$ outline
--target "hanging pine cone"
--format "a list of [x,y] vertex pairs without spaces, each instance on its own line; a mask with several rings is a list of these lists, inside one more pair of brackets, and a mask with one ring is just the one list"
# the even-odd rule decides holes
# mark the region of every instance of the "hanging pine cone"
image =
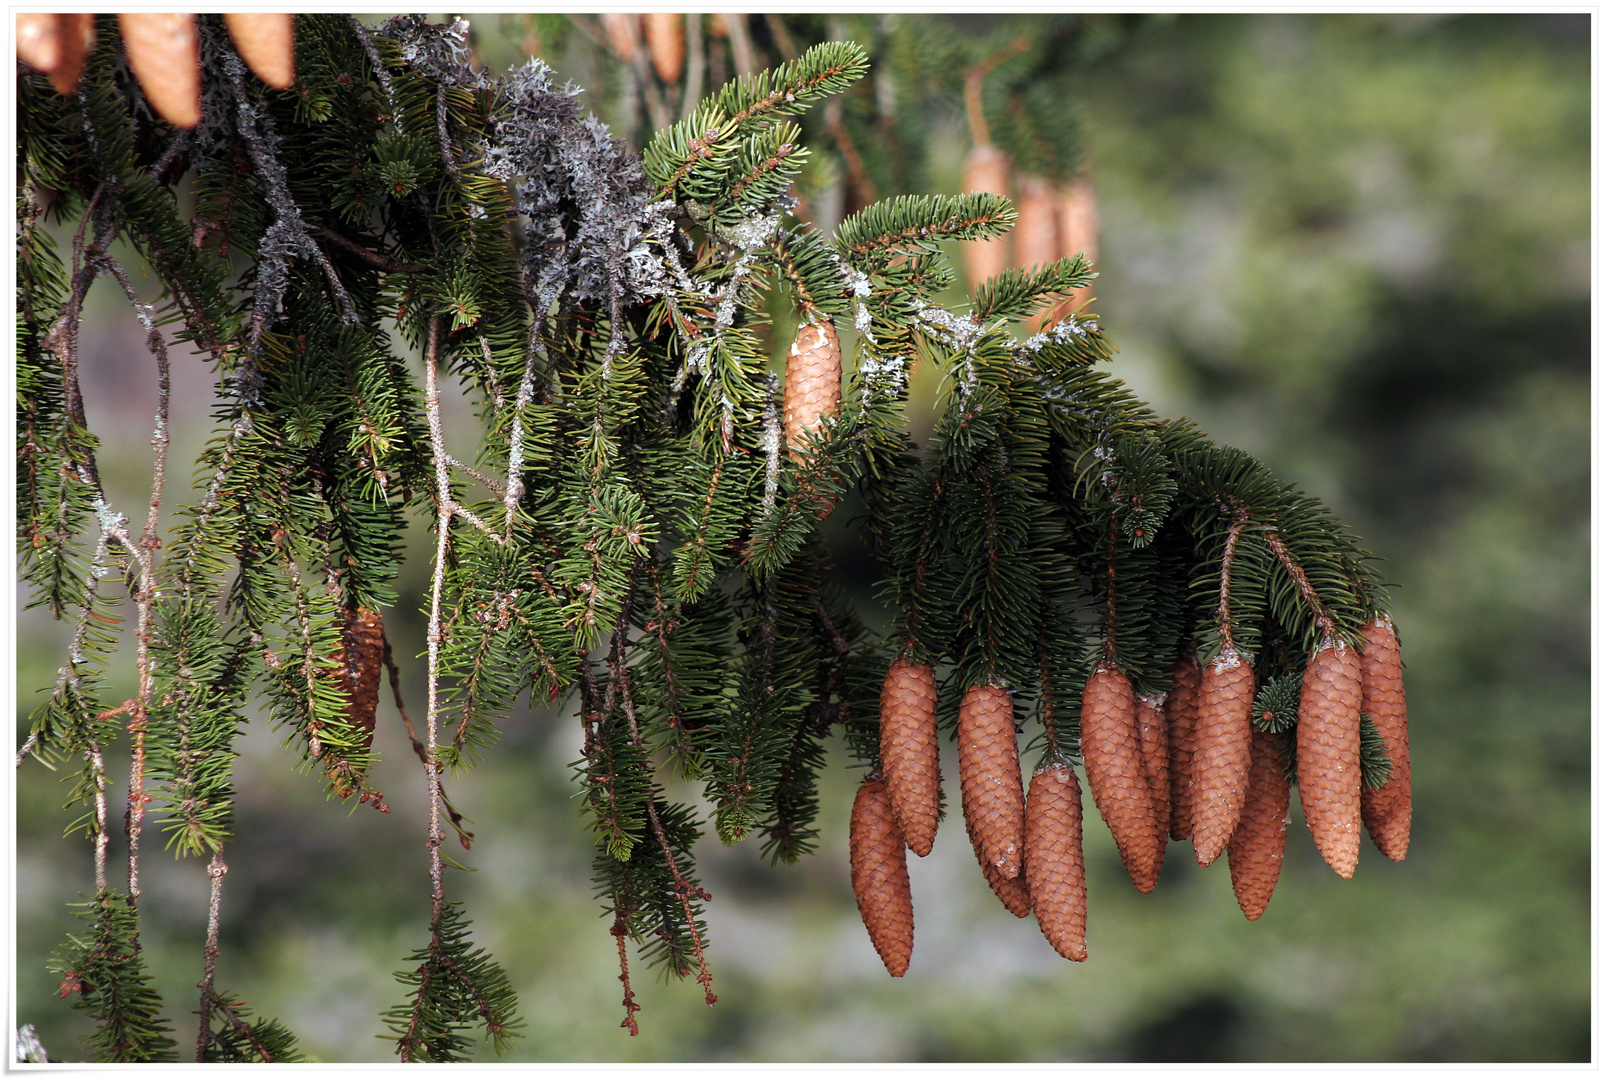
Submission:
[[963,814],[968,832],[984,860],[993,864],[1006,879],[1019,875],[1024,839],[1024,798],[1013,710],[1009,690],[995,685],[974,685],[966,691],[959,710],[958,727],[959,766]]
[[822,418],[837,412],[841,398],[841,345],[832,320],[824,316],[802,326],[789,349],[784,380],[783,407],[784,430],[789,452],[795,461],[803,460],[802,448],[805,434],[819,427]]
[[685,29],[685,16],[679,13],[652,12],[642,15],[644,34],[653,66],[661,81],[668,84],[679,82],[685,53],[684,37]]
[[158,114],[178,128],[195,128],[200,120],[200,57],[198,33],[194,14],[139,13],[118,15],[128,61],[149,103]]
[[1204,867],[1214,862],[1225,848],[1239,820],[1245,800],[1250,764],[1251,711],[1255,694],[1255,677],[1249,663],[1230,646],[1221,651],[1203,672],[1198,694],[1191,769],[1191,830],[1198,864]]
[[[1057,191],[1058,215],[1059,256],[1064,257],[1082,253],[1092,266],[1098,265],[1098,241],[1099,221],[1092,182],[1085,176],[1063,183]],[[1092,285],[1076,290],[1072,296],[1050,312],[1046,322],[1057,321],[1081,309],[1094,298]]]
[[1351,878],[1359,856],[1361,823],[1361,768],[1360,723],[1362,691],[1362,664],[1357,652],[1336,639],[1326,639],[1309,660],[1303,677],[1297,731],[1297,776],[1303,810],[1309,830],[1326,862],[1343,878]]
[[641,47],[642,15],[635,13],[604,12],[599,17],[612,50],[616,56],[628,65],[635,62]]
[[881,763],[895,821],[906,843],[920,858],[930,854],[938,825],[940,781],[936,716],[937,694],[932,666],[924,663],[912,664],[899,657],[890,667],[883,684],[880,715]]
[[382,619],[378,613],[363,608],[343,609],[343,653],[345,684],[349,697],[347,714],[350,723],[365,733],[362,743],[364,751],[371,746],[376,724],[379,684],[384,652],[384,636]]
[[294,82],[294,39],[293,16],[289,14],[233,13],[224,15],[225,22],[241,58],[258,78],[274,89],[288,89]]
[[1363,628],[1364,644],[1361,653],[1362,681],[1362,712],[1371,719],[1384,742],[1392,764],[1391,778],[1380,788],[1362,790],[1362,818],[1371,838],[1382,853],[1396,862],[1406,858],[1411,822],[1411,773],[1405,702],[1398,637],[1389,616],[1381,616]]
[[1239,824],[1229,844],[1228,855],[1234,893],[1247,919],[1255,922],[1264,912],[1274,890],[1281,870],[1289,821],[1290,792],[1280,753],[1280,735],[1253,730],[1248,793]]
[[1191,768],[1197,713],[1197,698],[1202,672],[1193,657],[1185,654],[1176,661],[1172,670],[1172,688],[1165,699],[1164,708],[1168,726],[1170,809],[1170,839],[1177,841],[1189,839],[1192,825]]
[[[977,143],[966,158],[960,193],[982,192],[1009,195],[1009,162],[1003,153],[987,143]],[[974,290],[988,279],[1009,268],[1009,236],[1001,236],[992,239],[971,241],[964,244],[964,258],[969,286]]]
[[56,93],[66,95],[73,91],[83,70],[85,58],[92,47],[95,34],[93,13],[48,14],[19,12],[16,16],[16,48],[18,58],[31,67],[47,75]]
[[901,977],[906,973],[914,946],[913,906],[903,842],[895,825],[885,783],[875,773],[862,784],[852,808],[850,826],[850,864],[852,889],[871,940],[891,976]]
[[1152,805],[1159,837],[1159,852],[1164,856],[1170,821],[1170,796],[1169,753],[1167,723],[1164,712],[1165,694],[1140,695],[1136,699],[1136,712],[1139,731],[1141,759],[1150,788]]
[[1161,863],[1161,840],[1140,750],[1135,697],[1128,677],[1117,668],[1101,662],[1083,690],[1081,716],[1082,746],[1086,774],[1098,810],[1110,830],[1126,868],[1141,893],[1150,893],[1158,882]]
[[1087,904],[1082,847],[1081,792],[1071,766],[1058,762],[1037,771],[1030,782],[1027,804],[1025,875],[1042,932],[1059,954],[1072,961],[1086,961]]

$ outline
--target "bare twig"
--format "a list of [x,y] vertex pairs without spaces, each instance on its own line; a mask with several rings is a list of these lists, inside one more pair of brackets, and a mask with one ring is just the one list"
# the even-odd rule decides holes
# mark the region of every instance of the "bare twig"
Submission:
[[[423,765],[428,768],[429,756],[414,727],[404,702],[400,682],[399,668],[395,661],[390,642],[382,629],[383,661],[386,666],[395,704],[404,725],[414,752]],[[464,849],[470,849],[475,835],[464,827],[465,820],[452,803],[441,783],[442,803]]]
[[1242,507],[1231,523],[1220,566],[1218,616],[1220,637],[1224,651],[1234,651],[1230,605],[1230,595],[1233,560],[1238,541],[1249,520],[1249,513]]
[[686,42],[687,64],[686,78],[680,113],[683,117],[691,114],[702,96],[705,65],[705,55],[702,13],[694,12],[686,15]]
[[443,869],[440,848],[444,836],[440,826],[441,800],[440,764],[437,755],[437,719],[439,707],[440,651],[442,632],[441,606],[453,515],[453,507],[442,425],[437,369],[441,319],[437,316],[430,318],[425,359],[426,378],[425,398],[437,483],[437,545],[432,576],[430,612],[427,635],[427,702],[425,747],[427,756],[425,767],[429,800],[429,818],[427,844],[430,854],[430,873],[432,885],[432,924],[439,927],[444,907]]
[[321,235],[345,251],[388,273],[420,274],[426,272],[428,268],[419,264],[403,262],[379,252],[373,251],[353,241],[326,225],[320,225]]
[[206,1049],[213,1039],[212,1026],[212,1013],[217,996],[215,990],[215,974],[220,936],[222,881],[229,868],[223,861],[220,848],[214,852],[207,869],[210,885],[209,913],[204,954],[204,976],[200,985],[200,1023],[197,1041],[197,1062],[204,1061]]
[[755,48],[747,30],[746,14],[726,12],[721,15],[731,44],[734,63],[739,76],[753,75],[759,68]]

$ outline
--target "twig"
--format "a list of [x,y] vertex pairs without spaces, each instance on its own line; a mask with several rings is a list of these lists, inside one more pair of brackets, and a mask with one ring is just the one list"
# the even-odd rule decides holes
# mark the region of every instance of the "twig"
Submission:
[[684,116],[690,115],[702,96],[705,64],[705,53],[703,33],[703,16],[700,12],[687,13],[686,47],[687,59],[686,79],[680,114]]
[[754,74],[758,69],[755,48],[747,30],[745,14],[727,12],[721,15],[731,44],[734,64],[740,77]]
[[200,1023],[197,1042],[197,1062],[204,1062],[206,1049],[213,1039],[211,1022],[215,992],[215,971],[219,948],[221,913],[222,880],[228,869],[221,856],[221,848],[214,852],[207,869],[210,885],[209,913],[204,954],[204,976],[200,985]]
[[1220,567],[1218,617],[1222,649],[1226,652],[1234,651],[1230,605],[1230,594],[1233,558],[1239,538],[1249,521],[1249,513],[1243,506],[1236,514],[1228,532]]
[[767,12],[765,16],[771,35],[782,55],[788,60],[795,60],[799,54],[797,49],[779,14]]
[[1298,562],[1291,555],[1276,531],[1270,529],[1262,535],[1276,557],[1295,583],[1303,601],[1313,613],[1315,622],[1323,638],[1331,635],[1335,626],[1334,621]]
[[[428,768],[429,758],[424,744],[420,741],[404,703],[400,682],[399,668],[395,661],[390,643],[382,628],[383,660],[387,670],[395,704],[402,719],[412,747],[422,764]],[[463,847],[470,849],[475,835],[464,827],[464,819],[447,796],[442,783],[441,788],[443,805]]]
[[449,454],[447,458],[450,466],[459,470],[481,484],[493,493],[499,496],[503,496],[505,492],[501,485],[484,474]]
[[442,632],[441,603],[452,522],[452,500],[442,425],[437,369],[440,328],[440,316],[432,316],[429,322],[425,362],[426,373],[425,398],[436,476],[438,501],[437,544],[432,576],[431,603],[427,635],[428,656],[427,667],[426,759],[425,766],[429,799],[429,818],[427,844],[430,854],[430,873],[432,885],[432,924],[439,929],[444,905],[444,893],[441,844],[444,837],[440,825],[441,803],[440,765],[437,755],[437,718],[439,706],[440,650]]
[[427,272],[428,268],[420,264],[403,262],[380,252],[373,251],[353,241],[326,225],[320,225],[321,235],[345,251],[388,273],[420,274]]

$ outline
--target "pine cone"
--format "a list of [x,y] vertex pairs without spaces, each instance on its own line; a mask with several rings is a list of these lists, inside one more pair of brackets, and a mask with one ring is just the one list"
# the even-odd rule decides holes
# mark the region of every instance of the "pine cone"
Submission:
[[862,784],[852,807],[850,826],[850,865],[852,889],[871,940],[891,976],[902,977],[907,971],[914,945],[913,906],[902,838],[895,826],[885,784],[874,774]]
[[641,48],[642,18],[641,14],[631,13],[604,12],[599,17],[611,48],[619,58],[629,64],[634,63]]
[[[1014,266],[1021,268],[1039,266],[1053,262],[1061,256],[1057,219],[1057,202],[1054,188],[1048,180],[1034,175],[1018,173],[1015,177],[1017,223],[1011,234],[1014,245]],[[1048,322],[1051,309],[1047,308],[1030,318],[1029,323],[1035,332]]]
[[1191,770],[1191,829],[1198,865],[1209,866],[1222,853],[1239,821],[1246,795],[1250,764],[1251,713],[1255,694],[1255,677],[1249,663],[1230,647],[1222,651],[1204,670],[1198,692]]
[[1086,774],[1098,810],[1112,834],[1126,869],[1142,893],[1152,892],[1159,877],[1161,862],[1161,841],[1140,750],[1135,698],[1128,677],[1115,667],[1102,663],[1097,667],[1083,690],[1081,716],[1082,745]]
[[1274,890],[1282,867],[1289,817],[1290,792],[1280,755],[1279,736],[1269,732],[1253,731],[1248,793],[1239,824],[1229,844],[1228,856],[1234,893],[1247,919],[1255,922],[1264,912]]
[[959,710],[958,727],[959,766],[963,814],[969,835],[985,860],[993,864],[1005,878],[1014,878],[1019,874],[1024,840],[1024,799],[1015,726],[1010,693],[1003,687],[977,684],[966,691]]
[[1164,711],[1165,694],[1158,693],[1136,697],[1136,711],[1139,733],[1141,759],[1150,788],[1152,805],[1159,837],[1158,855],[1165,855],[1170,818],[1170,787],[1168,733]]
[[1027,800],[1025,875],[1042,932],[1058,953],[1069,960],[1082,961],[1087,959],[1086,942],[1087,903],[1082,848],[1081,794],[1074,772],[1067,764],[1055,763],[1035,773],[1030,784]]
[[1384,742],[1392,764],[1391,780],[1377,790],[1362,789],[1362,819],[1377,848],[1390,859],[1399,861],[1405,858],[1409,840],[1411,817],[1411,769],[1399,641],[1389,617],[1383,616],[1363,628],[1364,644],[1361,653],[1362,681],[1362,712],[1371,719]]
[[1178,841],[1189,839],[1191,831],[1191,761],[1193,752],[1197,710],[1197,697],[1202,672],[1193,657],[1185,655],[1176,660],[1172,670],[1172,688],[1165,699],[1164,708],[1168,725],[1170,809],[1170,839]]
[[366,733],[361,746],[366,750],[371,746],[376,723],[379,684],[384,652],[383,624],[380,614],[363,608],[343,610],[343,656],[346,688],[349,696],[348,717],[351,724]]
[[837,412],[841,398],[841,345],[833,323],[827,316],[802,326],[789,350],[786,367],[783,398],[784,429],[789,452],[795,461],[802,460],[803,435],[819,427],[822,417]]
[[199,38],[194,14],[168,14],[142,13],[118,15],[128,61],[148,101],[156,112],[178,128],[195,128],[200,120],[200,65]]
[[274,89],[288,89],[294,82],[294,20],[291,14],[233,13],[224,15],[225,22],[241,58],[259,79]]
[[[1004,154],[989,144],[980,143],[974,146],[966,159],[961,187],[962,193],[982,192],[1009,195],[1009,163]],[[986,280],[1006,270],[1009,265],[1009,236],[1001,236],[994,239],[970,241],[964,245],[964,257],[969,286],[974,290]]]
[[[1085,176],[1060,185],[1057,193],[1058,205],[1058,233],[1060,241],[1059,256],[1064,257],[1080,253],[1085,255],[1091,266],[1098,265],[1098,242],[1099,220],[1092,184]],[[1049,313],[1046,322],[1058,321],[1077,311],[1094,298],[1092,285],[1076,290],[1070,299],[1064,302]]]
[[1302,805],[1308,827],[1324,860],[1343,878],[1351,878],[1359,856],[1361,823],[1360,720],[1362,692],[1362,665],[1358,653],[1335,639],[1326,639],[1308,662],[1302,683],[1297,730],[1297,773]]
[[16,56],[29,66],[48,76],[56,93],[66,95],[73,91],[83,70],[84,60],[94,42],[94,15],[85,13],[51,14],[20,12],[16,15]]
[[661,81],[667,84],[679,82],[685,52],[684,41],[685,15],[680,13],[651,12],[642,15],[644,32],[653,66]]
[[938,825],[940,781],[936,716],[937,695],[933,669],[929,664],[914,664],[896,658],[885,677],[881,698],[881,763],[895,821],[906,843],[920,857],[930,854]]

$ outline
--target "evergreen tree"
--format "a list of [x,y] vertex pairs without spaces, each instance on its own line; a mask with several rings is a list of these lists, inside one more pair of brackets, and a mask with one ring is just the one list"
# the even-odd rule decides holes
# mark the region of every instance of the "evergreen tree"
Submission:
[[[791,863],[815,849],[816,783],[832,727],[873,776],[882,767],[877,698],[891,664],[928,664],[938,672],[936,722],[953,732],[964,694],[979,686],[1033,724],[1045,769],[1078,761],[1083,685],[1109,671],[1142,696],[1170,691],[1176,661],[1250,657],[1266,700],[1261,726],[1287,739],[1308,658],[1358,648],[1387,601],[1367,553],[1325,508],[1185,420],[1163,420],[1102,367],[1111,347],[1080,293],[1095,277],[1085,253],[1068,253],[976,281],[965,305],[938,302],[956,280],[943,245],[998,240],[1019,220],[1005,194],[897,195],[919,166],[921,131],[897,128],[899,94],[921,94],[928,70],[962,72],[961,92],[1025,175],[1070,182],[1077,169],[1075,128],[1044,109],[1066,55],[1099,47],[1104,20],[1054,20],[1047,35],[1013,26],[956,65],[912,23],[862,24],[871,52],[815,17],[763,20],[782,58],[762,71],[742,16],[722,20],[742,74],[708,93],[687,67],[684,117],[659,116],[682,67],[650,39],[627,60],[656,130],[639,156],[611,135],[537,59],[496,78],[471,63],[467,28],[404,15],[373,31],[349,17],[297,17],[293,87],[275,89],[242,25],[206,15],[194,23],[198,120],[154,90],[140,16],[100,17],[77,90],[63,97],[42,73],[19,73],[19,552],[37,601],[74,624],[72,649],[18,759],[85,762],[74,798],[97,857],[91,936],[62,952],[63,990],[99,1022],[90,1046],[109,1060],[163,1060],[174,1045],[138,948],[139,844],[148,794],[171,848],[207,860],[213,895],[201,992],[200,1061],[296,1061],[295,1038],[215,988],[225,847],[234,834],[233,745],[257,701],[336,799],[388,810],[370,779],[380,668],[396,669],[384,628],[410,515],[435,528],[427,613],[428,699],[417,749],[429,793],[430,936],[398,975],[409,996],[383,1017],[403,1060],[463,1061],[478,1026],[500,1053],[521,1026],[509,975],[480,947],[446,885],[443,813],[468,841],[442,780],[489,755],[519,702],[573,701],[584,746],[574,772],[597,847],[592,878],[618,944],[626,1028],[637,1030],[630,953],[715,997],[693,843],[708,828],[728,845],[757,834],[763,856]],[[102,276],[116,280],[147,332],[160,390],[150,511],[139,537],[103,493],[78,383],[77,332],[87,290]],[[163,324],[216,365],[216,427],[179,529],[163,539],[168,367]],[[853,489],[870,509],[861,532],[880,563],[894,630],[879,639],[833,579],[820,527]],[[810,189],[811,135],[836,146],[856,192],[840,222],[796,220],[796,191]],[[129,736],[128,888],[108,882],[105,748]],[[98,696],[124,597],[134,609],[138,695],[111,708]],[[924,361],[943,373],[939,426],[924,448],[906,420],[910,366]],[[460,379],[480,405],[479,445],[453,453],[442,424],[442,381]],[[163,282],[162,304],[148,308],[110,252],[114,238],[129,242]],[[1358,784],[1389,779],[1384,741],[1357,716]],[[768,363],[771,339],[796,341],[787,378],[815,388],[785,396]],[[854,147],[873,130],[893,130],[892,152],[863,160]],[[713,814],[674,800],[675,779],[701,784]],[[422,384],[393,348],[393,332],[423,359]],[[57,255],[47,220],[73,230],[70,260]],[[193,170],[193,211],[178,197]]]

